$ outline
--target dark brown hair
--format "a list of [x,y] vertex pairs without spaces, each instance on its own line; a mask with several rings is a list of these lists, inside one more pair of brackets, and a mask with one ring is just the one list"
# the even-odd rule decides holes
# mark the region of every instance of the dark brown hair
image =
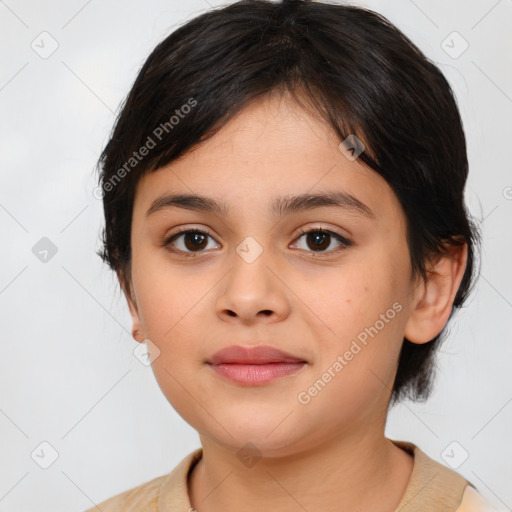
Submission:
[[[125,290],[130,290],[130,240],[132,212],[136,185],[142,176],[171,162],[221,129],[234,115],[259,98],[272,92],[289,91],[298,103],[323,118],[343,140],[352,133],[364,142],[366,149],[358,158],[387,181],[400,201],[407,221],[407,239],[414,276],[427,277],[426,264],[430,256],[442,254],[447,245],[466,243],[468,248],[467,266],[454,302],[454,308],[460,308],[470,290],[474,276],[474,256],[479,237],[464,204],[464,188],[468,173],[465,136],[453,92],[440,70],[402,33],[382,15],[359,7],[298,0],[284,0],[279,3],[262,0],[243,0],[227,6],[209,11],[187,22],[159,43],[143,65],[121,109],[110,138],[99,159],[99,183],[103,193],[105,224],[101,256],[117,274]],[[435,365],[435,352],[444,335],[444,331],[428,343],[414,344],[404,339],[393,389],[392,403],[404,397],[420,400],[429,397]]]

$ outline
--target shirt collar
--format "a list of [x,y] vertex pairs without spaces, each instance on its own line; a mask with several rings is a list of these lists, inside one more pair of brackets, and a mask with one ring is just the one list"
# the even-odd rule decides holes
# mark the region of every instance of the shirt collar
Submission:
[[[450,504],[460,503],[463,490],[468,483],[463,477],[430,458],[415,445],[410,442],[390,440],[397,446],[410,454],[414,457],[413,469],[406,489],[396,510],[401,510],[409,512],[425,510],[430,510],[425,505],[430,496],[435,501],[442,493]],[[202,448],[199,448],[186,456],[164,479],[161,483],[158,502],[158,512],[165,512],[176,510],[188,511],[191,507],[188,491],[188,476],[190,472],[202,456]],[[434,501],[434,506],[431,510],[436,510]]]

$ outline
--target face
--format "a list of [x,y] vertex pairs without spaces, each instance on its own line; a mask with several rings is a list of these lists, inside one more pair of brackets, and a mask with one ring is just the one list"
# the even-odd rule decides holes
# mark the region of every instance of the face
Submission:
[[[288,454],[349,435],[359,436],[384,428],[385,415],[412,300],[411,270],[406,239],[405,217],[395,194],[382,177],[339,149],[339,141],[324,122],[303,111],[287,96],[278,99],[269,97],[251,105],[205,143],[169,165],[143,177],[138,184],[134,205],[131,240],[133,301],[131,307],[135,327],[145,332],[156,381],[172,406],[197,432],[223,446],[238,449],[250,441],[263,453],[271,455]],[[295,357],[296,365],[267,361],[264,369],[249,365],[211,364],[217,351],[233,346],[274,348]],[[178,194],[203,196],[222,205],[226,211],[204,208],[205,202],[193,201],[178,205],[167,197]],[[338,204],[324,200],[292,202],[291,197],[305,195],[339,194]],[[256,380],[247,383],[247,374]]]

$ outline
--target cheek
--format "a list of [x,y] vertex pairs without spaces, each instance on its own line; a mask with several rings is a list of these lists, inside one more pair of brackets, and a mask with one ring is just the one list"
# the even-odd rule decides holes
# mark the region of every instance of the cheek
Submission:
[[202,425],[198,424],[201,418],[201,412],[193,396],[200,396],[197,386],[201,383],[196,372],[200,363],[198,346],[202,342],[200,325],[204,326],[206,291],[212,286],[207,277],[191,279],[183,275],[183,271],[166,263],[164,257],[151,251],[143,252],[134,250],[132,262],[132,281],[136,292],[140,318],[145,335],[155,345],[151,367],[157,383],[165,397],[177,412],[197,429],[202,429]]
[[196,313],[194,309],[204,295],[208,284],[207,279],[198,280],[190,271],[185,272],[167,261],[163,251],[150,249],[134,251],[132,262],[132,279],[137,298],[141,320],[143,324],[145,333],[158,345],[170,342],[180,330]]
[[346,275],[338,284],[332,283],[326,293],[316,295],[323,314],[322,318],[335,334],[327,336],[318,343],[318,355],[313,376],[301,390],[299,402],[309,417],[322,416],[327,425],[339,425],[363,420],[377,411],[386,402],[385,397],[391,393],[399,353],[402,343],[405,310],[390,279],[384,278],[385,273],[374,271]]
[[210,272],[193,270],[193,266],[185,267],[171,265],[163,252],[150,249],[134,250],[132,262],[132,279],[137,298],[140,319],[145,334],[157,348],[158,356],[152,363],[153,370],[160,386],[175,395],[180,382],[185,379],[195,379],[194,372],[203,361],[201,357],[203,344],[207,342],[209,306],[212,297],[207,294],[213,289],[218,278]]
[[[381,258],[376,262],[374,258],[362,257],[345,267],[341,266],[329,274],[328,280],[321,276],[313,281],[309,281],[303,291],[304,297],[308,297],[308,305],[331,329],[335,335],[341,339],[345,339],[355,337],[366,328],[372,326],[385,314],[384,322],[389,317],[397,318],[396,309],[401,309],[397,306],[386,314],[395,303],[402,304],[408,291],[404,277],[406,273],[402,269],[394,270],[391,262]],[[386,322],[387,327],[392,322]]]
[[336,384],[328,385],[333,391],[336,387],[339,393],[335,393],[329,399],[341,401],[350,400],[343,394],[343,389],[352,389],[355,394],[353,398],[359,394],[371,394],[383,386],[392,384],[397,359],[403,340],[403,333],[406,322],[406,298],[409,291],[407,277],[409,273],[408,256],[402,245],[402,251],[385,253],[382,249],[368,252],[345,266],[340,266],[338,271],[331,273],[328,280],[319,277],[317,282],[308,283],[309,296],[304,288],[304,293],[312,310],[318,312],[321,319],[330,329],[331,334],[327,335],[319,347],[318,370],[319,376],[333,366],[341,355],[343,370],[336,372]]

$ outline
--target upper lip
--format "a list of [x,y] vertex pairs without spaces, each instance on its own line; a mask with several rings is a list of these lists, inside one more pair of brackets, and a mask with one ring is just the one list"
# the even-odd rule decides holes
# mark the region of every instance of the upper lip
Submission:
[[262,345],[249,347],[237,346],[232,346],[222,349],[214,354],[206,363],[214,365],[233,363],[244,364],[286,363],[291,363],[306,362],[303,358],[297,357],[285,352],[269,346],[263,346]]

